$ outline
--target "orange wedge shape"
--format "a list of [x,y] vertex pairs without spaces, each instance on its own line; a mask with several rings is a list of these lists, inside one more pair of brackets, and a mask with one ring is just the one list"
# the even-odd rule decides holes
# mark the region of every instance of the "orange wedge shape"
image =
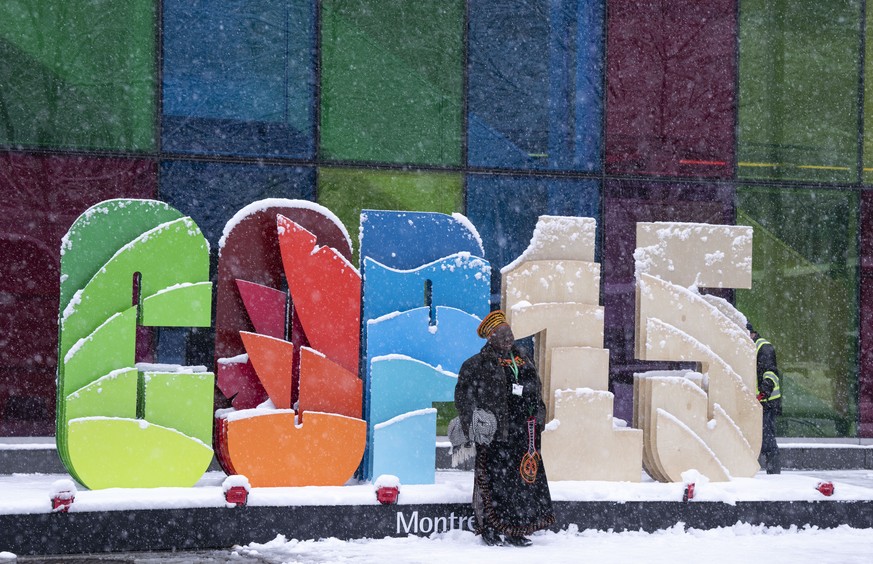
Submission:
[[260,381],[276,408],[288,410],[291,406],[291,394],[293,367],[294,347],[290,342],[263,335],[241,331],[240,334],[250,361],[254,368]]
[[359,418],[362,416],[362,381],[354,374],[309,348],[304,347],[300,349],[300,362],[299,409],[302,419],[308,422],[308,416],[303,413],[310,411],[333,413]]

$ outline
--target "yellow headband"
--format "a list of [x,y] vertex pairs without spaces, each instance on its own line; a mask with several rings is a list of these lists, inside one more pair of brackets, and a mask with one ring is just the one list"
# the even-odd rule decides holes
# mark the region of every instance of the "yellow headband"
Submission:
[[481,338],[488,339],[495,329],[501,325],[508,324],[504,313],[498,309],[488,314],[481,322],[477,329],[477,333]]

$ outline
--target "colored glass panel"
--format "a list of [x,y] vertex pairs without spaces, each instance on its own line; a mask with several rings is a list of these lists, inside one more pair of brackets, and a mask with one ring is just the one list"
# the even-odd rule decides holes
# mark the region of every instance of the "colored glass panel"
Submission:
[[366,161],[455,165],[461,163],[461,152],[464,3],[458,0],[411,2],[400,0],[327,0],[321,6],[321,154],[328,159]]
[[599,221],[600,213],[599,180],[574,180],[539,177],[520,177],[489,175],[469,175],[467,182],[467,215],[479,232],[485,248],[485,257],[492,265],[491,291],[493,304],[500,303],[500,269],[516,259],[529,246],[539,215],[558,215],[592,217]]
[[[721,185],[665,183],[608,180],[604,194],[602,230],[602,304],[605,308],[604,348],[609,349],[611,386],[616,396],[614,409],[616,416],[630,421],[632,412],[632,379],[635,372],[693,366],[689,364],[639,361],[635,359],[634,350],[636,303],[635,305],[635,273],[636,223],[640,221],[674,221],[719,224],[734,224],[733,200],[734,194],[733,187]],[[729,297],[729,291],[708,290],[707,292]]]
[[238,211],[252,202],[265,198],[313,199],[315,170],[311,168],[180,161],[165,161],[160,166],[161,199],[192,218],[201,229],[215,252],[226,223]]
[[[328,208],[338,216],[351,234],[359,233],[360,213],[362,209],[414,211],[433,211],[449,214],[463,210],[463,189],[461,176],[453,173],[437,173],[336,169],[323,168],[319,170],[318,187],[318,203]],[[355,240],[353,264],[358,265],[359,246]]]
[[858,142],[858,101],[861,4],[860,0],[840,0],[828,2],[813,0],[741,0],[739,31],[739,79],[738,176],[742,178],[782,179],[852,183],[857,180]]
[[314,98],[315,34],[314,3],[309,0],[286,2],[270,0],[220,2],[175,0],[163,2],[163,92],[162,141],[164,150],[172,152],[312,158],[314,149]]
[[821,190],[787,191],[763,186],[738,189],[737,223],[754,226],[753,281],[752,290],[736,290],[737,305],[762,335],[774,344],[777,354],[783,397],[783,415],[778,422],[779,436],[855,436],[857,431],[858,317],[858,195],[850,192]]
[[730,177],[733,169],[734,155],[734,92],[736,80],[735,40],[736,32],[736,0],[697,0],[693,2],[652,2],[645,0],[609,0],[606,132],[606,159],[608,172],[680,176]]
[[863,157],[862,164],[863,170],[862,181],[867,184],[873,183],[873,82],[870,78],[873,74],[873,36],[873,2],[868,2],[864,4],[866,8],[865,20],[864,87],[864,102],[863,109],[864,113],[863,134]]
[[859,382],[859,437],[873,437],[873,193],[865,192],[861,196],[860,257],[860,308],[859,347],[860,351]]
[[0,145],[147,151],[155,148],[155,1],[137,0],[126,2],[79,0],[54,0],[20,1],[0,1],[0,107]]
[[559,169],[593,171],[600,170],[602,102],[603,2],[596,0],[528,0],[520,1],[490,0],[476,3],[469,16],[468,159],[472,166],[536,169]]
[[54,435],[56,374],[57,364],[60,257],[61,238],[79,214],[102,200],[119,197],[153,198],[156,188],[155,165],[142,160],[36,156],[0,152],[0,246],[3,258],[0,264],[0,328],[0,436],[31,435]]

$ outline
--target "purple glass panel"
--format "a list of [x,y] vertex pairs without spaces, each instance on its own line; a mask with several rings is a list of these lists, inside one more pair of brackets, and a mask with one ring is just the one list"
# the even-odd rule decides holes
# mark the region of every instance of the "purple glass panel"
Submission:
[[698,0],[694,2],[652,2],[648,0],[608,0],[607,60],[606,154],[607,172],[678,176],[731,177],[734,160],[734,111],[736,76],[736,0]]
[[[630,421],[632,404],[632,379],[635,372],[693,366],[689,364],[637,361],[634,356],[635,286],[633,253],[636,247],[636,223],[642,221],[675,221],[720,224],[734,224],[733,187],[720,185],[665,183],[611,180],[607,182],[604,190],[602,271],[603,289],[603,304],[605,308],[605,347],[610,350],[610,378],[616,397],[615,410],[616,416]],[[710,293],[730,298],[730,291],[706,290]]]
[[54,434],[57,353],[60,241],[73,221],[90,206],[105,199],[121,197],[152,198],[156,191],[156,165],[145,160],[39,156],[19,153],[0,153],[0,191],[4,196],[0,201],[0,436],[50,436]]
[[858,393],[859,397],[859,421],[858,436],[868,438],[873,436],[873,193],[867,192],[861,192],[860,255],[861,259],[860,286],[860,350],[859,383]]

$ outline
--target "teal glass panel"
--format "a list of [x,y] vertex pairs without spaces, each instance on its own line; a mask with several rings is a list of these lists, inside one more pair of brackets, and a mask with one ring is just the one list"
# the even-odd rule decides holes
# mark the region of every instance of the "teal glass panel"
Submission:
[[778,421],[778,436],[838,437],[855,436],[857,432],[858,337],[859,333],[858,277],[859,257],[857,240],[859,199],[857,193],[828,190],[791,191],[765,187],[738,188],[737,224],[750,225],[754,228],[752,289],[736,291],[736,305],[776,348],[783,393],[783,415]]
[[122,2],[106,0],[4,0],[0,5],[0,144],[12,146],[139,151],[155,149],[155,92],[156,82],[155,59],[155,2],[151,0],[133,0]]
[[739,32],[739,89],[738,176],[742,178],[777,179],[834,182],[852,182],[857,181],[859,121],[858,102],[861,12],[861,0],[741,0]]
[[458,0],[434,0],[415,2],[400,0],[327,0],[321,6],[321,69],[320,148],[322,157],[333,160],[342,160],[443,165],[458,165],[461,161],[464,3]]

